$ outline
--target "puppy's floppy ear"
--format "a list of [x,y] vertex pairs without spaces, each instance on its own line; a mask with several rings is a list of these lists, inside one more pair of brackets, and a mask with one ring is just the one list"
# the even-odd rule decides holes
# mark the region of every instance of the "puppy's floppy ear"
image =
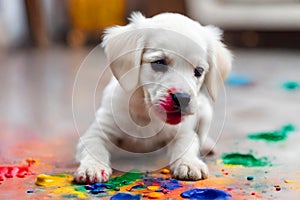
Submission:
[[210,42],[208,50],[208,57],[209,71],[205,79],[205,83],[209,93],[209,94],[214,102],[215,101],[217,97],[218,91],[221,85],[223,84],[227,77],[231,69],[232,63],[232,55],[229,50],[225,47],[221,40],[222,31],[219,29],[215,27],[209,26],[204,27],[206,28],[209,33],[211,41]]
[[139,70],[141,62],[141,58],[144,46],[144,41],[142,31],[135,27],[137,22],[140,20],[146,19],[139,13],[133,13],[131,16],[131,23],[125,26],[117,26],[110,28],[106,29],[103,39],[102,46],[104,47],[107,58],[111,69],[113,74],[119,82],[121,86],[124,90],[129,91],[133,90],[138,84],[139,80]]

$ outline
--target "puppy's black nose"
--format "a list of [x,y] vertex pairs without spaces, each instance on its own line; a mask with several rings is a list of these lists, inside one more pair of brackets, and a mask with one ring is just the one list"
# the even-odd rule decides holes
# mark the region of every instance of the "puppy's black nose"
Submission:
[[171,93],[171,96],[173,101],[176,106],[182,109],[187,107],[190,101],[190,95],[187,93]]

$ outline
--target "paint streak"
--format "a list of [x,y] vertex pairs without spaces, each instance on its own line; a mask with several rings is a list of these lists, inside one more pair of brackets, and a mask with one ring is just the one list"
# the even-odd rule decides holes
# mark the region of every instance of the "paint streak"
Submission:
[[299,88],[300,86],[300,84],[298,82],[294,81],[288,81],[286,82],[285,82],[282,84],[283,88],[289,91],[295,90]]
[[67,187],[62,187],[55,189],[52,191],[50,192],[53,194],[57,194],[66,196],[67,195],[71,195],[71,197],[76,198],[84,199],[87,198],[86,194],[84,193],[86,192],[81,190],[83,189],[79,187],[65,186]]
[[223,154],[222,159],[224,164],[235,165],[241,165],[247,167],[261,167],[265,166],[270,165],[270,163],[266,157],[259,158],[255,158],[252,154],[247,154],[233,153]]
[[37,180],[36,180],[35,184],[39,186],[49,187],[56,186],[65,186],[72,183],[74,179],[75,178],[71,175],[67,174],[61,174],[51,175],[41,174],[37,176]]
[[114,195],[109,199],[112,200],[139,200],[141,199],[141,195],[133,195],[129,193],[118,193]]
[[300,181],[292,180],[284,180],[285,185],[286,184],[290,184],[294,186],[297,190],[300,190]]
[[185,198],[194,199],[194,200],[198,199],[215,200],[226,200],[231,198],[232,196],[228,193],[224,191],[210,188],[195,188],[181,193],[181,197]]
[[27,165],[12,166],[6,165],[8,166],[2,165],[4,166],[0,166],[0,181],[4,181],[6,177],[7,178],[12,178],[14,177],[23,178],[28,175],[32,175],[34,173],[29,170],[30,166],[34,164],[37,164],[37,160],[30,158],[26,159]]
[[249,139],[256,140],[263,140],[267,142],[277,142],[285,140],[287,138],[288,134],[295,130],[295,128],[292,124],[288,124],[284,126],[281,129],[267,132],[262,132],[250,134],[248,136]]

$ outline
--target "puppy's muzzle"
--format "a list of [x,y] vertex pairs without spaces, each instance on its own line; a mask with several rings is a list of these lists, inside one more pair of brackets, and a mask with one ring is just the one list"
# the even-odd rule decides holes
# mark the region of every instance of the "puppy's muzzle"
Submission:
[[176,106],[179,110],[184,111],[185,111],[188,106],[191,99],[190,95],[187,93],[180,93],[176,92],[178,93],[170,93],[170,94],[172,98],[173,103],[174,101],[174,106]]

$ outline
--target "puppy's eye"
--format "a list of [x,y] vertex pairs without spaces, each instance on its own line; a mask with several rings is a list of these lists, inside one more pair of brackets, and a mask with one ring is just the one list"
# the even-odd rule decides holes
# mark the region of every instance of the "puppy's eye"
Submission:
[[201,77],[204,71],[204,69],[203,68],[198,66],[198,68],[197,66],[194,70],[194,76],[198,78]]
[[166,72],[168,69],[168,67],[166,59],[159,59],[161,60],[157,60],[153,62],[151,62],[151,66],[154,71],[159,72]]

